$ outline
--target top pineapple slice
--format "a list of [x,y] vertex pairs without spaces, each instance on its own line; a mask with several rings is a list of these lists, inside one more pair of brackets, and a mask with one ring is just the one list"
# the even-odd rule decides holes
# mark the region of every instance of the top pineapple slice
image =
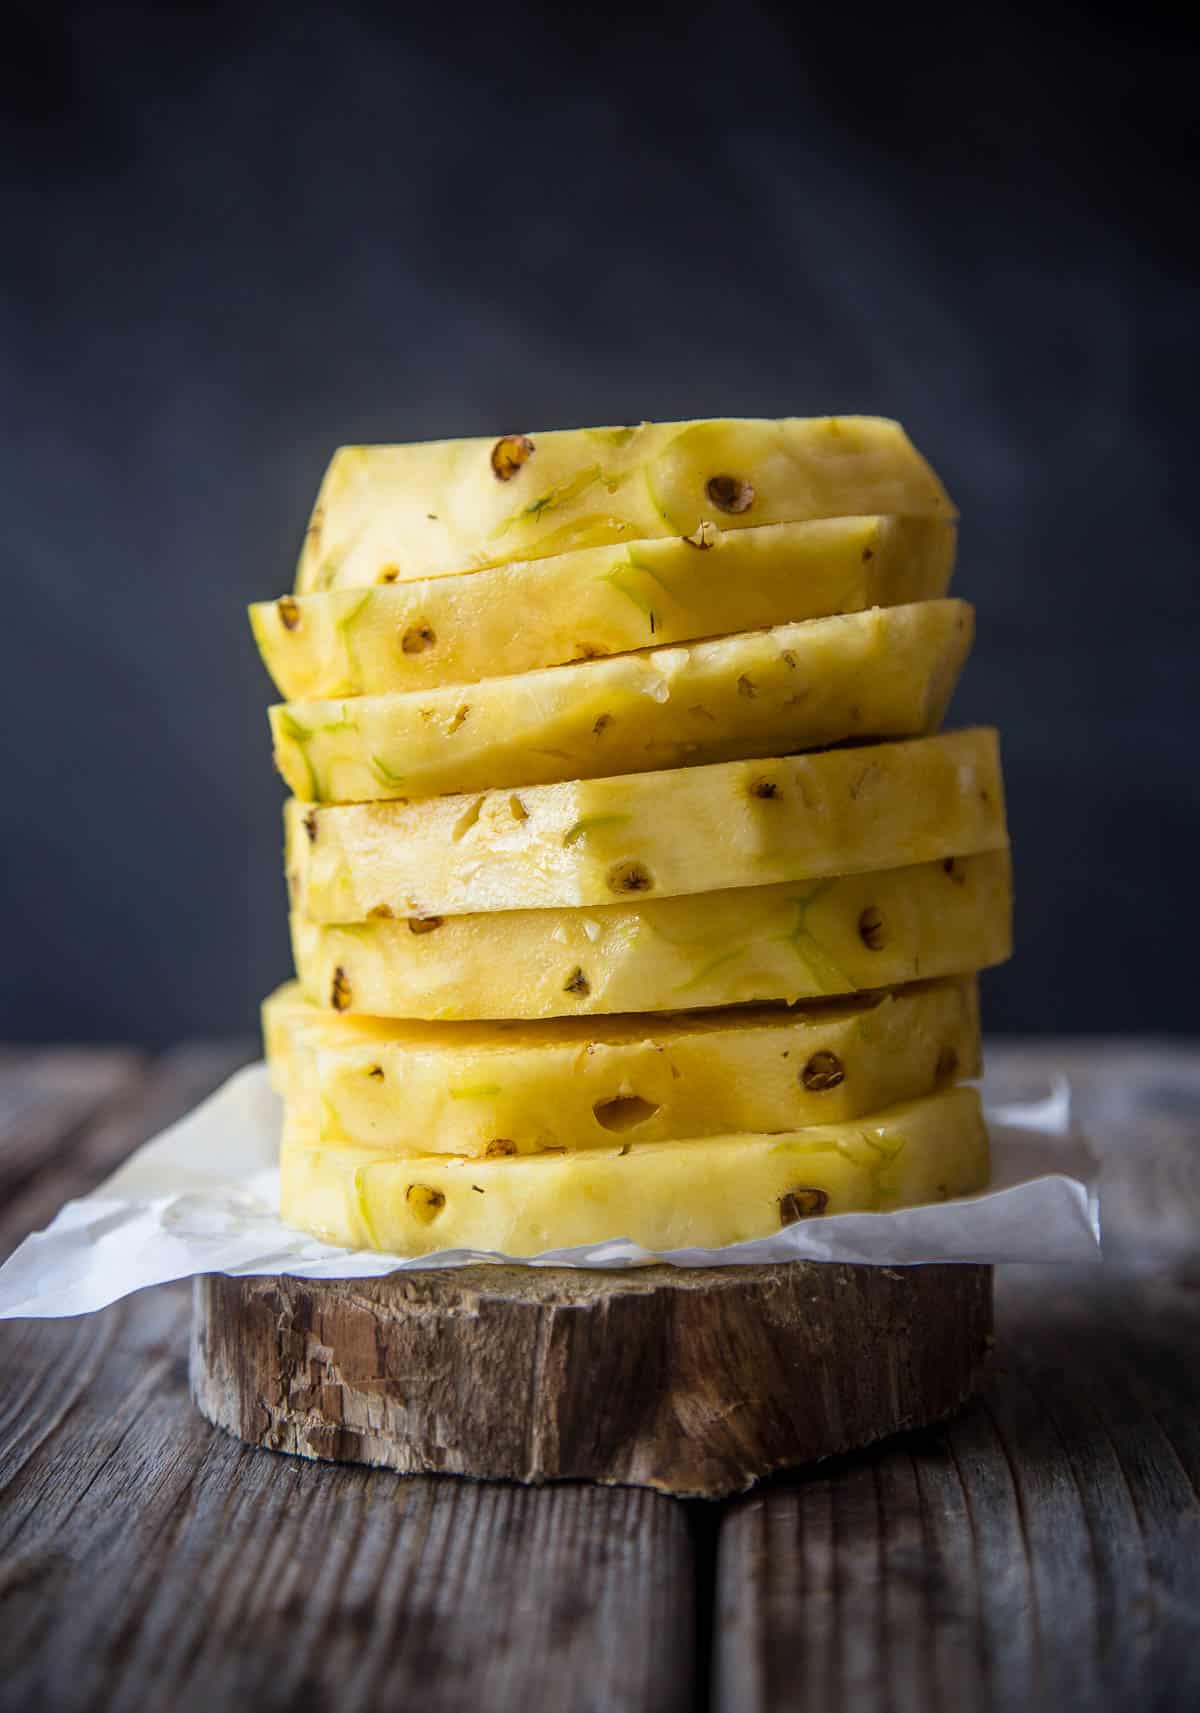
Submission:
[[343,447],[335,454],[321,487],[298,565],[296,593],[437,576],[621,541],[691,535],[706,525],[735,529],[832,517],[888,513],[953,518],[956,513],[936,476],[895,421],[854,416],[837,418],[733,419],[565,431],[397,446]]
[[280,705],[270,711],[277,766],[296,796],[318,802],[353,802],[549,783],[814,749],[850,739],[917,736],[938,728],[972,641],[972,609],[961,601],[943,600],[812,620],[757,632],[422,692]]
[[871,516],[820,520],[606,545],[454,576],[390,583],[367,589],[339,588],[252,605],[249,617],[263,660],[282,696],[291,700],[361,695],[469,683],[549,666],[881,606],[898,606],[945,596],[953,567],[957,526],[948,518]]

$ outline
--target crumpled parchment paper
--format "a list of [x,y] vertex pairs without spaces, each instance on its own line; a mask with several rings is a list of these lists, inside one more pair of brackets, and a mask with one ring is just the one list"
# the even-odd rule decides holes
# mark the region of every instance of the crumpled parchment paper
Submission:
[[653,1255],[614,1232],[607,1242],[524,1258],[454,1249],[413,1260],[332,1247],[285,1226],[278,1216],[277,1149],[281,1110],[261,1063],[244,1068],[192,1113],[137,1150],[121,1168],[87,1197],[66,1204],[47,1230],[30,1236],[0,1270],[0,1318],[48,1318],[93,1312],[141,1288],[208,1273],[336,1278],[375,1277],[403,1268],[453,1267],[479,1262],[617,1269],[660,1262],[681,1266],[711,1266],[808,1259],[896,1266],[938,1262],[1066,1262],[1098,1259],[1100,1235],[1095,1156],[1071,1121],[1069,1089],[1060,1078],[1041,1101],[988,1109],[993,1145],[993,1178],[989,1191],[969,1198],[893,1212],[845,1214],[791,1224],[768,1237],[713,1250],[681,1249]]

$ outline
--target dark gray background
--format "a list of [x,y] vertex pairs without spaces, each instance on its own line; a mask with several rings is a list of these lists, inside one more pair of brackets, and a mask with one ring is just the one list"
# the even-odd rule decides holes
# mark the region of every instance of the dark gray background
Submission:
[[3,1033],[14,1038],[169,1038],[250,1027],[258,998],[287,968],[277,806],[263,710],[270,694],[243,621],[246,601],[283,592],[324,462],[336,444],[698,415],[875,411],[900,416],[943,475],[965,518],[958,591],[978,602],[980,639],[954,714],[1003,727],[1019,878],[1019,959],[987,984],[995,1029],[1192,1029],[1200,807],[1194,482],[1196,361],[1195,200],[1188,160],[1198,70],[1194,42],[1157,10],[987,8],[655,8],[639,19],[567,7],[19,7],[6,24],[0,512],[5,577]]

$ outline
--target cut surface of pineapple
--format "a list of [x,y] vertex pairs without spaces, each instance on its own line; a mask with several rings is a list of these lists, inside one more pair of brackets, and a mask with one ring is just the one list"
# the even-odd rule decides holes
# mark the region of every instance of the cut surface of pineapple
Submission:
[[336,1014],[310,1006],[295,983],[270,996],[263,1008],[264,1034],[273,1080],[295,1114],[323,1141],[334,1140],[414,1153],[448,1153],[485,1158],[736,1132],[774,1132],[857,1117],[980,1073],[977,982],[967,977],[795,1008],[767,1007],[652,1017],[446,1024],[391,1021]]
[[1000,761],[995,731],[983,728],[888,744],[437,799],[315,809],[293,799],[285,808],[287,867],[295,909],[315,922],[353,922],[382,917],[418,919],[504,910],[600,905],[631,897],[660,898],[900,866],[1003,847],[1007,842]]
[[337,450],[321,485],[298,565],[296,593],[413,580],[617,542],[695,534],[706,524],[727,530],[852,515],[901,514],[953,518],[956,514],[939,480],[896,421],[852,416],[808,419],[730,419],[546,432],[406,445],[348,446]]
[[800,1220],[860,1211],[886,1211],[972,1194],[987,1187],[990,1149],[978,1096],[972,1088],[954,1088],[842,1124],[817,1125],[776,1135],[739,1135],[617,1145],[549,1155],[482,1160],[435,1156],[392,1156],[371,1148],[315,1142],[300,1122],[284,1125],[281,1206],[283,1220],[337,1245],[408,1256],[460,1248],[522,1256],[625,1237],[655,1253],[686,1247],[713,1248],[766,1236]]
[[1011,954],[1010,863],[1005,850],[900,869],[586,909],[540,909],[412,920],[321,926],[293,913],[292,936],[297,972],[306,997],[315,1005],[372,1016],[433,1020],[528,1018],[695,1009],[762,1001],[795,1002],[968,972],[1001,962]]
[[974,611],[963,601],[944,600],[817,619],[736,636],[419,692],[279,705],[269,711],[277,766],[297,798],[331,803],[420,797],[615,775],[819,748],[851,739],[919,736],[938,728],[971,646]]
[[539,668],[882,606],[896,606],[945,596],[953,566],[957,528],[949,518],[867,516],[813,521],[623,543],[499,566],[478,573],[361,589],[335,589],[251,606],[251,626],[268,671],[285,699],[315,699],[423,689],[531,671]]

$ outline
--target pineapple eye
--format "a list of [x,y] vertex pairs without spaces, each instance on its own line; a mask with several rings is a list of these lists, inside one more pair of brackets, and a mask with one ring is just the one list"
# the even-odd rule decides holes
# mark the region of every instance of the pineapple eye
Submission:
[[416,654],[424,652],[434,646],[437,640],[435,630],[427,623],[423,621],[410,627],[404,632],[401,643],[402,651],[406,654]]
[[422,1223],[429,1224],[439,1215],[445,1206],[446,1198],[444,1192],[435,1187],[418,1184],[411,1184],[406,1191],[406,1201],[414,1216]]
[[507,482],[513,478],[532,455],[535,449],[534,441],[524,435],[510,435],[501,438],[493,446],[490,459],[492,471],[498,480]]
[[967,878],[956,858],[952,856],[944,859],[942,866],[945,874],[957,885],[965,886]]
[[474,799],[461,813],[455,821],[452,832],[453,839],[457,842],[466,836],[477,823],[483,810],[485,799],[481,796]]
[[649,1121],[659,1111],[659,1106],[636,1095],[616,1097],[593,1104],[593,1113],[598,1123],[607,1130],[617,1133],[628,1131]]
[[882,913],[877,907],[869,906],[861,912],[858,921],[858,931],[863,944],[869,949],[875,951],[882,949],[886,943],[887,937]]
[[506,1138],[495,1138],[487,1143],[484,1152],[484,1158],[491,1158],[515,1156],[518,1152],[516,1142]]
[[652,891],[655,883],[652,874],[644,864],[634,861],[627,861],[613,865],[606,878],[609,889],[616,893],[638,893]]
[[409,931],[415,935],[424,935],[434,931],[443,925],[443,918],[439,916],[429,916],[425,917],[412,917],[408,918]]
[[828,1193],[817,1188],[800,1187],[779,1198],[780,1226],[786,1226],[803,1219],[823,1214],[829,1199]]
[[810,1092],[823,1092],[838,1086],[844,1081],[845,1073],[841,1061],[833,1052],[819,1051],[811,1056],[801,1072],[802,1085]]
[[338,966],[335,970],[331,986],[330,997],[330,1004],[335,1010],[344,1011],[349,1008],[352,1002],[352,992],[349,980],[344,967]]
[[277,610],[281,623],[285,629],[290,631],[296,629],[300,621],[301,613],[298,603],[290,596],[283,596],[276,603]]
[[748,480],[739,476],[724,473],[712,476],[705,485],[709,500],[719,509],[730,514],[739,514],[748,510],[756,498],[756,490]]

